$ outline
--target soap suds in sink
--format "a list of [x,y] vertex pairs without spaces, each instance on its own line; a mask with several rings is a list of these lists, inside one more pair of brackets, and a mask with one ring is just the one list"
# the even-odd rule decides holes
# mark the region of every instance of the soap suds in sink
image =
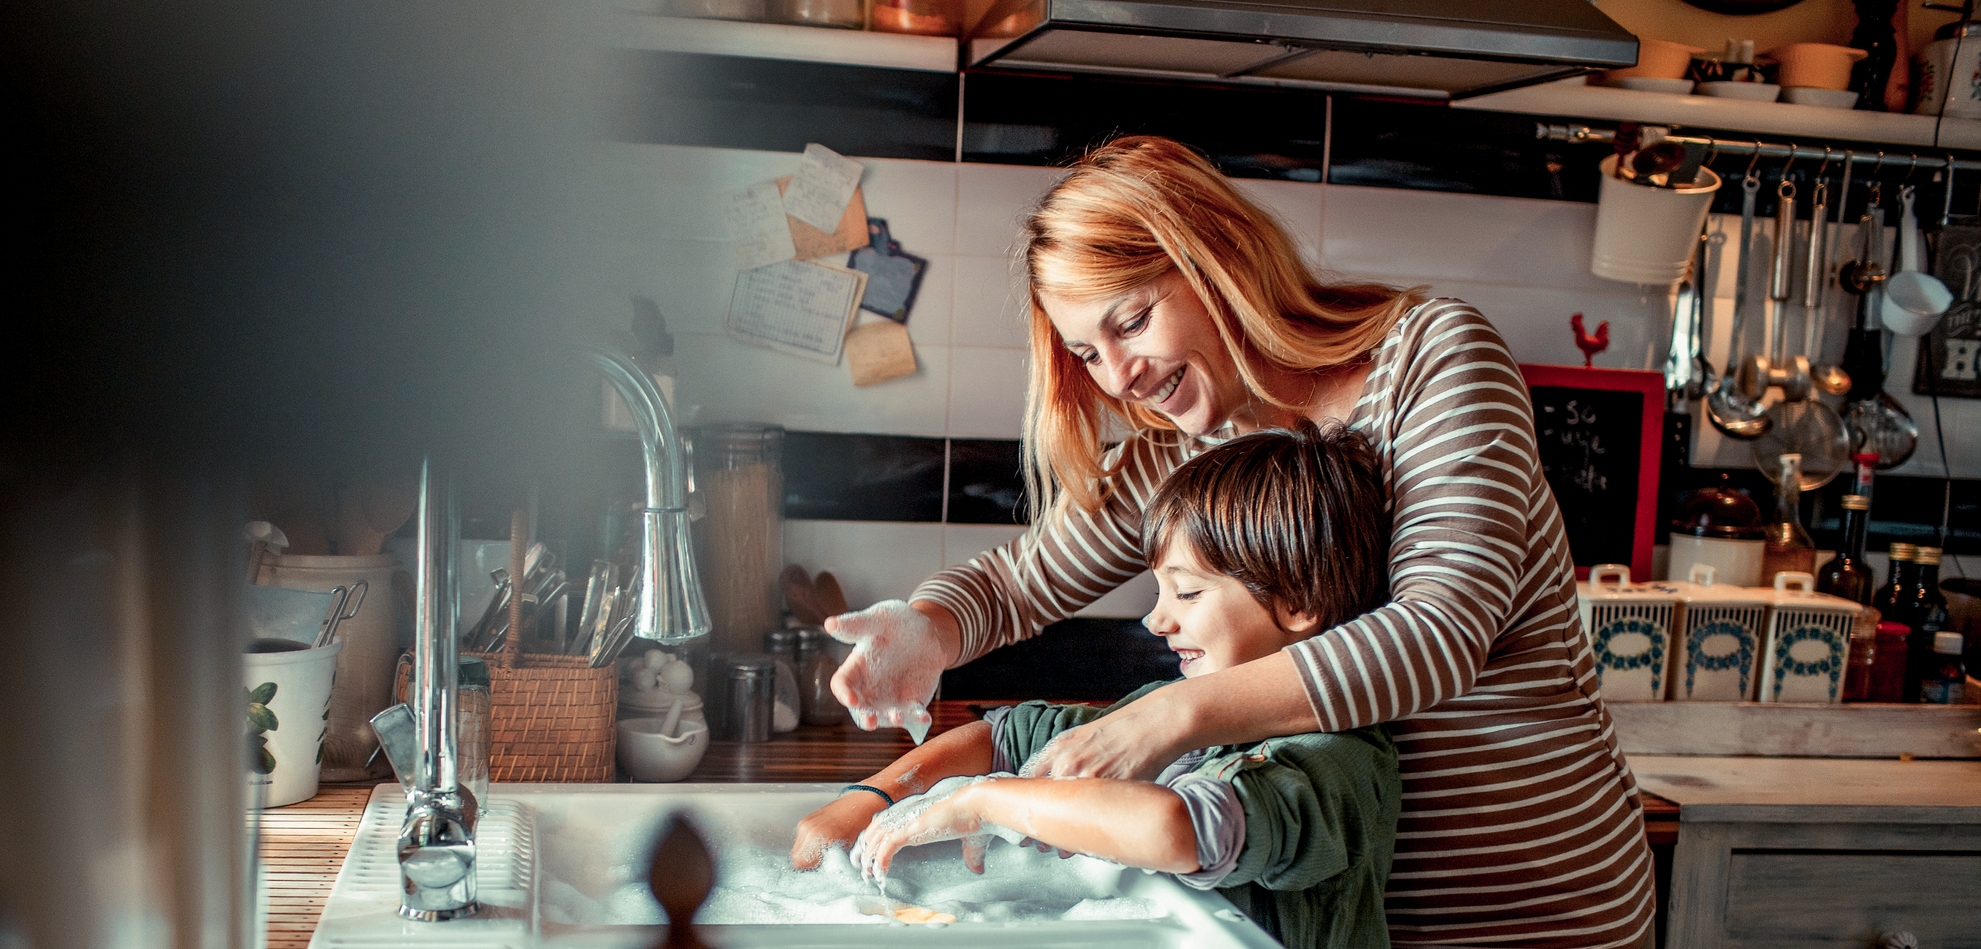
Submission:
[[[842,848],[829,849],[817,870],[800,872],[789,866],[789,851],[750,843],[712,841],[719,863],[717,886],[696,916],[702,924],[840,923],[874,925],[894,923],[903,908],[953,916],[958,923],[984,922],[1155,918],[1167,913],[1151,900],[1120,895],[1123,872],[1138,872],[1084,857],[1065,860],[1001,842],[991,843],[983,876],[972,873],[961,862],[958,845],[950,842],[904,851],[896,858],[885,899],[862,879]],[[556,879],[546,880],[542,893],[546,920],[558,923],[584,925],[655,925],[666,918],[649,890],[640,865],[622,864],[626,876],[607,896],[595,900]]]

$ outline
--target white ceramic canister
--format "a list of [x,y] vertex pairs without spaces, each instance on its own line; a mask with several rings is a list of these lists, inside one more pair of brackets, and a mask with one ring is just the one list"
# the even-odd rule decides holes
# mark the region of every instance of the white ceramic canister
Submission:
[[1946,25],[1935,32],[1936,39],[1925,46],[1915,60],[1914,87],[1917,93],[1917,101],[1912,110],[1915,114],[1938,115],[1945,102],[1945,116],[1981,118],[1981,21],[1964,21]]
[[1579,613],[1591,640],[1605,702],[1646,702],[1663,700],[1670,663],[1671,634],[1678,591],[1673,585],[1658,583],[1630,583],[1628,566],[1604,563],[1591,568],[1588,580],[1577,584]]
[[368,769],[377,741],[369,723],[372,716],[391,705],[397,656],[397,602],[392,583],[399,561],[390,553],[368,556],[284,555],[267,558],[264,575],[270,585],[323,592],[364,581],[367,590],[355,613],[339,624],[337,637],[344,647],[339,655],[325,739],[322,781],[349,781],[390,775],[389,764],[381,757]]
[[1843,680],[1852,629],[1864,608],[1851,600],[1814,592],[1815,578],[1809,573],[1786,571],[1776,575],[1772,598],[1759,694],[1759,701],[1834,704],[1842,701]]
[[321,763],[325,760],[328,717],[334,673],[342,656],[338,643],[314,650],[286,640],[262,639],[243,658],[243,680],[246,693],[246,715],[249,732],[249,766],[251,787],[260,788],[263,807],[281,807],[315,797],[321,778]]
[[1705,565],[1713,568],[1721,583],[1731,586],[1753,587],[1759,585],[1766,542],[1759,538],[1701,536],[1682,534],[1674,529],[1669,538],[1669,562],[1675,569],[1680,565]]
[[1758,686],[1757,674],[1772,597],[1767,591],[1750,586],[1718,582],[1717,570],[1709,564],[1694,564],[1688,568],[1689,581],[1673,584],[1679,589],[1673,668],[1669,693],[1672,701],[1752,701]]

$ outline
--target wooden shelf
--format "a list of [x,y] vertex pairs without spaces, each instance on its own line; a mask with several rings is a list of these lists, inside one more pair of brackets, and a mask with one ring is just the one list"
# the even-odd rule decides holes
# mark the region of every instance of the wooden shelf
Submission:
[[1754,102],[1697,95],[1676,95],[1588,85],[1584,79],[1576,78],[1456,101],[1452,106],[1457,108],[1743,131],[1778,138],[1836,139],[1896,145],[1912,148],[1981,149],[1981,119],[1946,118],[1940,126],[1938,145],[1934,141],[1936,119],[1932,116],[1863,112],[1775,102]]
[[958,40],[948,37],[935,37],[764,23],[676,18],[626,13],[607,17],[604,41],[615,47],[768,59],[777,59],[934,72],[955,73],[958,68]]
[[1860,703],[1835,705],[1687,702],[1615,703],[1606,703],[1616,725],[1619,741],[1627,754],[1796,756],[1852,758],[1898,758],[1902,753],[1924,758],[1981,759],[1981,705],[1911,705]]

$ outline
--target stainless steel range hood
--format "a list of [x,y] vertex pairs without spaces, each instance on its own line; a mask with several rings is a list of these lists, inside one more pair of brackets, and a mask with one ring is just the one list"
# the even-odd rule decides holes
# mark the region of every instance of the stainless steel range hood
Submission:
[[1185,81],[1279,85],[1439,99],[1461,98],[1636,63],[1637,39],[1584,0],[1005,0],[995,3],[963,50],[968,68],[1008,71],[1098,73]]

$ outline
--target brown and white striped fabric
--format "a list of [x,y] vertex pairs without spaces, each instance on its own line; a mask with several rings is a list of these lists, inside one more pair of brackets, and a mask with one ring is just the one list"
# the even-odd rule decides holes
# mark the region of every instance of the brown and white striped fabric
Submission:
[[[1589,642],[1577,615],[1572,565],[1557,505],[1541,473],[1527,388],[1498,332],[1472,306],[1434,299],[1402,318],[1378,350],[1349,426],[1368,436],[1383,459],[1394,516],[1390,604],[1288,649],[1301,671],[1320,731],[1337,731],[1387,721],[1401,751],[1404,805],[1386,903],[1394,944],[1552,949],[1637,946],[1653,919],[1653,876],[1636,787],[1600,698]],[[1206,444],[1162,432],[1125,441],[1112,457],[1123,462],[1101,511],[1059,516],[1004,547],[931,577],[914,595],[946,605],[960,620],[966,659],[1037,633],[1141,571],[1140,512],[1159,480]]]

